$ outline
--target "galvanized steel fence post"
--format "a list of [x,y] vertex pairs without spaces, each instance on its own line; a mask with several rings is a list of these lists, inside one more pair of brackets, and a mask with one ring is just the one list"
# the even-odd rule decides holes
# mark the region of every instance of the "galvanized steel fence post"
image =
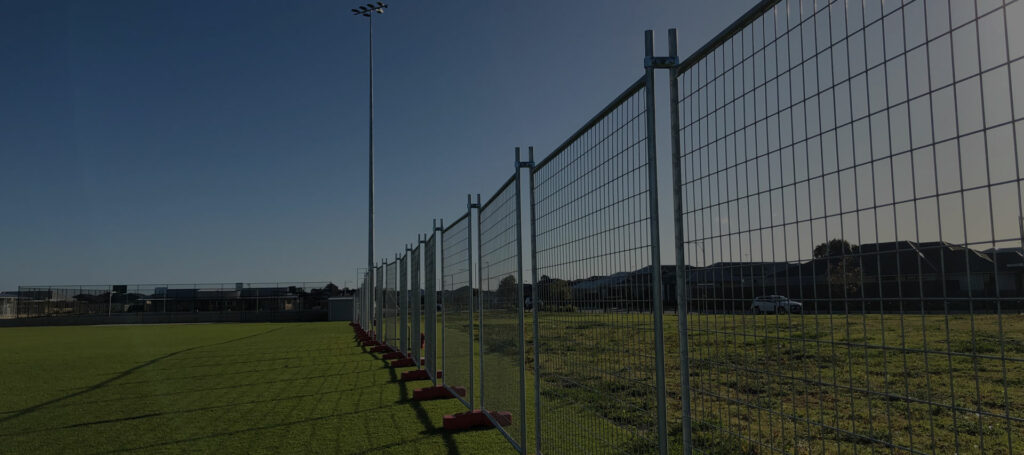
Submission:
[[648,166],[648,189],[651,264],[651,287],[654,330],[658,433],[659,453],[664,454],[668,452],[667,439],[666,407],[667,403],[665,385],[662,291],[662,273],[660,257],[660,232],[657,173],[657,140],[655,116],[654,70],[656,66],[654,52],[653,33],[649,29],[645,34],[646,122],[647,133],[646,142]]
[[[672,171],[674,245],[676,262],[675,266],[676,294],[676,310],[680,363],[680,388],[682,405],[681,412],[681,426],[683,453],[689,455],[693,452],[689,373],[689,356],[687,316],[689,305],[685,268],[683,242],[685,235],[682,216],[681,171],[679,131],[679,112],[678,107],[679,97],[676,68],[674,65],[669,75],[670,97]],[[669,55],[674,59],[678,59],[676,29],[669,29]]]
[[522,163],[518,146],[515,150],[516,155],[515,172],[515,231],[516,241],[515,248],[517,281],[516,296],[517,329],[519,353],[519,410],[520,440],[519,445],[520,453],[524,455],[527,453],[528,443],[527,434],[526,373],[525,306],[523,261],[522,256],[523,251],[522,230],[522,215],[521,174],[524,167],[528,169],[532,168],[532,159],[527,163]]
[[539,336],[539,316],[541,303],[538,286],[537,264],[536,229],[534,183],[534,170],[535,166],[534,149],[530,145],[528,172],[530,232],[531,238],[531,293],[530,297],[533,317],[532,318],[533,369],[534,381],[534,446],[536,455],[541,455],[542,420],[541,415],[541,377],[539,349],[540,345]]

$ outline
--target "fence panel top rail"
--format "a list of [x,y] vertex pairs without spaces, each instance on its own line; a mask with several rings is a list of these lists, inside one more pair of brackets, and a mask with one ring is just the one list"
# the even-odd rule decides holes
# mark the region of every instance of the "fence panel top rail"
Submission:
[[676,73],[687,71],[695,64],[742,30],[745,27],[759,18],[768,11],[784,0],[762,0],[725,29],[696,51],[677,65],[673,70]]
[[506,189],[515,182],[517,176],[513,175],[501,185],[497,191],[486,201],[481,206],[480,210],[482,211],[486,210],[488,206],[492,204],[498,197],[502,195],[505,190]]
[[645,77],[641,77],[631,85],[597,114],[589,120],[578,130],[561,144],[557,147],[547,156],[533,167],[533,173],[535,174],[545,167],[553,159],[574,143],[582,136],[592,129],[596,124],[607,116],[645,87]]

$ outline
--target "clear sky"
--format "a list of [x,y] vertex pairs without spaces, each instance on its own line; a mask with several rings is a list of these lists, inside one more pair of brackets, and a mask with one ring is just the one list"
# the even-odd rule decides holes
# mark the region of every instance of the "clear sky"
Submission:
[[[345,285],[366,262],[367,23],[349,13],[356,1],[89,1],[73,2],[0,0],[0,169],[4,183],[0,195],[0,290],[13,290],[20,284],[186,283],[203,282],[329,280]],[[491,194],[511,172],[514,146],[534,145],[540,159],[642,73],[643,30],[654,29],[662,53],[667,28],[678,27],[683,57],[701,46],[755,3],[751,1],[430,2],[393,0],[385,15],[374,21],[376,54],[377,257],[391,256],[428,229],[433,218],[455,219],[463,210],[466,193]],[[662,180],[668,181],[668,155],[663,153]]]

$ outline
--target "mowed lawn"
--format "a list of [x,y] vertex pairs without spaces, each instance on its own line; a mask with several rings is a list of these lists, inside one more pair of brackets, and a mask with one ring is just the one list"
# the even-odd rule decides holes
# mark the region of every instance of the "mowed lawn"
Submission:
[[442,430],[442,416],[465,410],[454,400],[412,402],[412,389],[430,384],[425,381],[406,383],[398,381],[399,370],[391,370],[376,354],[370,355],[353,340],[353,330],[345,323],[322,322],[282,324],[223,324],[10,328],[0,329],[0,453],[106,453],[129,452],[164,453],[344,453],[448,454],[505,453],[510,449],[502,436],[495,430],[452,433]]

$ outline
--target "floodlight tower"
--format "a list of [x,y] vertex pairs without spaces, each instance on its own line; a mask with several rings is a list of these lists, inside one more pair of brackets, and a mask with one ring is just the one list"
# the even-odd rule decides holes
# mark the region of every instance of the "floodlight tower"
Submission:
[[374,172],[373,165],[374,155],[373,122],[373,35],[372,21],[373,13],[381,14],[388,5],[379,1],[374,4],[369,3],[351,10],[354,15],[365,17],[369,19],[369,180],[368,247],[368,259],[367,266],[371,271],[374,266],[373,260],[374,256]]

